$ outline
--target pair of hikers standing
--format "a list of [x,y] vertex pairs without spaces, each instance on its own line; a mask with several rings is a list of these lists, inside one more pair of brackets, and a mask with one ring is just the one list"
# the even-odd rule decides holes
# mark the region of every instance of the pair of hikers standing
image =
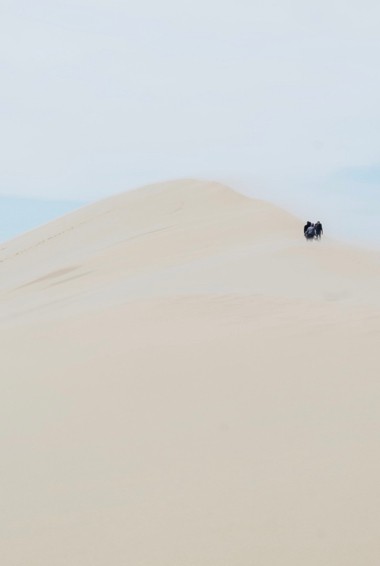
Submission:
[[315,222],[317,223],[311,223],[309,220],[304,227],[304,235],[307,240],[320,239],[323,234],[323,229],[322,225],[320,221]]

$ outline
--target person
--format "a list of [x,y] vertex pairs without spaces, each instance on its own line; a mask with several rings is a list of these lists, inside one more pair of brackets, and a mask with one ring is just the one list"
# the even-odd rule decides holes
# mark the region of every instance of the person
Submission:
[[315,227],[313,223],[310,223],[310,224],[305,233],[305,238],[308,240],[312,240],[315,238],[316,234]]
[[309,227],[310,227],[311,223],[312,222],[308,221],[307,222],[304,227],[304,235],[306,235],[306,232]]
[[318,222],[315,225],[315,229],[316,237],[317,239],[321,239],[321,235],[323,235],[323,229],[322,225],[320,221],[316,221]]

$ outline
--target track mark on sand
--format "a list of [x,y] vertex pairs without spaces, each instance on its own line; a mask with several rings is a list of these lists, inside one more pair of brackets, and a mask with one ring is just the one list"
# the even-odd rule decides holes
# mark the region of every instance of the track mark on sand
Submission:
[[74,271],[75,271],[81,267],[81,265],[75,265],[77,266],[73,266],[53,271],[43,276],[33,280],[17,288],[20,289],[25,288],[39,283],[42,282],[48,281],[52,279],[56,279],[73,272]]

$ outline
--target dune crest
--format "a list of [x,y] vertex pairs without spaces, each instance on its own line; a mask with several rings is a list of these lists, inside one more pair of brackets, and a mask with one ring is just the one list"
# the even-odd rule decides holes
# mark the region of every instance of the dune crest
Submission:
[[9,566],[16,564],[103,566],[212,564],[216,566],[333,564],[337,566],[377,565],[379,558],[378,483],[380,419],[377,400],[380,396],[378,342],[380,330],[380,265],[378,255],[328,241],[306,244],[302,237],[302,221],[268,203],[244,197],[219,184],[192,179],[154,185],[120,195],[80,210],[3,245],[0,257],[0,336],[2,347],[2,502],[1,535],[2,563]]
[[[282,296],[298,299],[378,303],[379,266],[372,255],[329,243],[325,240],[320,244],[305,245],[302,235],[302,223],[290,214],[269,203],[245,197],[218,183],[186,180],[153,185],[114,197],[82,209],[9,242],[2,250],[0,258],[0,292],[6,293],[7,301],[1,317],[9,322],[8,313],[19,316],[20,309],[44,309],[44,316],[61,316],[65,313],[120,304],[132,299],[207,293]],[[365,279],[368,287],[364,295],[357,286],[357,279]],[[45,309],[46,304],[56,306]]]

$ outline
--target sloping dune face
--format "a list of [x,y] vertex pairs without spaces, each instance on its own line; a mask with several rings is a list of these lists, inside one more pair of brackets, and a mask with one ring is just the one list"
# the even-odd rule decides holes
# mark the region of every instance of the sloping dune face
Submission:
[[267,203],[248,199],[219,184],[188,180],[147,187],[83,209],[4,245],[0,253],[1,423],[1,561],[3,565],[69,566],[132,565],[315,566],[378,566],[380,559],[379,406],[380,264],[378,255],[325,241],[310,244],[303,241],[301,221]]

